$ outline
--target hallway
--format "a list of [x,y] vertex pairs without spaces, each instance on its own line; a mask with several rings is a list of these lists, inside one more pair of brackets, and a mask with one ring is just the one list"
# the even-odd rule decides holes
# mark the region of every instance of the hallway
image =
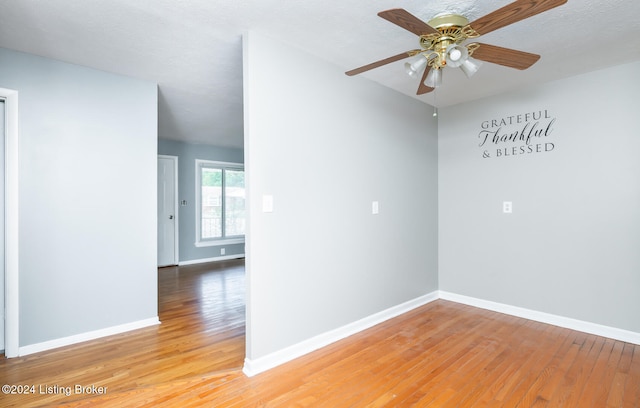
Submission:
[[33,386],[34,393],[19,395],[0,395],[1,405],[26,407],[57,403],[67,403],[93,395],[75,395],[76,384],[85,387],[104,387],[106,394],[113,394],[146,386],[241,369],[245,354],[245,277],[244,260],[227,261],[179,267],[167,267],[158,269],[159,313],[161,324],[159,325],[14,359],[0,359],[0,383]]

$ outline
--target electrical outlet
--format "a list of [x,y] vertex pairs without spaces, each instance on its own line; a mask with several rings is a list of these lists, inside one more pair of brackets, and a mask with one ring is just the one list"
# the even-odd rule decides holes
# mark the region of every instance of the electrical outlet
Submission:
[[226,250],[225,248],[221,248],[220,250],[220,254],[223,255],[225,255],[226,251]]
[[504,201],[503,204],[503,213],[512,213],[513,208],[512,203],[511,201]]
[[379,212],[379,202],[377,201],[373,201],[372,204],[372,214],[378,214]]

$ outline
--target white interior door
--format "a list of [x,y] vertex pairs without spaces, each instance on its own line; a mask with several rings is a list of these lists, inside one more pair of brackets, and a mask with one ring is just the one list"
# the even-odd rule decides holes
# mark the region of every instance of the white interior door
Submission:
[[178,263],[177,208],[177,164],[178,158],[174,156],[164,156],[162,155],[158,157],[158,266],[176,265]]
[[5,105],[4,100],[0,100],[0,314],[1,318],[0,327],[0,350],[5,350],[5,216],[5,129]]

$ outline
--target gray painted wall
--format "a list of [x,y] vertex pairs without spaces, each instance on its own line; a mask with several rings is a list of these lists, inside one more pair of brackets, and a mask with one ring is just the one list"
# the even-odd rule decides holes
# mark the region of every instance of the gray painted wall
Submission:
[[0,87],[19,90],[20,139],[19,176],[20,202],[20,271],[20,347],[157,317],[156,227],[157,119],[157,85],[151,83],[0,48]]
[[196,235],[195,178],[195,160],[199,159],[225,162],[244,163],[243,149],[238,149],[186,143],[163,139],[159,139],[158,144],[158,154],[178,156],[178,187],[179,201],[186,200],[188,205],[179,207],[178,217],[179,227],[179,262],[185,262],[209,259],[221,256],[220,251],[221,246],[225,248],[225,257],[244,254],[244,244],[225,244],[220,246],[200,247],[195,246]]
[[[248,302],[247,307],[247,358],[256,359],[431,292],[437,289],[437,128],[429,106],[360,77],[347,77],[341,68],[253,33],[245,37],[245,160],[249,191],[250,229],[247,239]],[[262,213],[262,195],[273,195],[273,213]],[[372,216],[371,209],[373,200],[379,201],[380,213]]]
[[[634,63],[553,82],[538,87],[439,110],[439,269],[441,290],[636,332],[640,332],[640,162],[639,115],[637,97],[640,93],[640,63]],[[532,145],[543,143],[542,152],[495,157],[498,148],[518,153],[523,143],[506,142],[479,147],[483,121],[523,114],[522,123],[502,126],[502,133],[523,128],[526,114],[548,109],[549,116],[556,118],[548,135],[536,138]],[[513,214],[502,214],[502,201],[513,201]],[[545,128],[549,121],[542,120],[541,126]],[[491,157],[483,158],[485,150]],[[494,132],[498,127],[488,126]]]

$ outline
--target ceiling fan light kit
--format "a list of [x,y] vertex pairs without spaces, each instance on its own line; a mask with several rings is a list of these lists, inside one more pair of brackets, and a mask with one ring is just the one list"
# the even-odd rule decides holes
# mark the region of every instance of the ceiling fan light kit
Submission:
[[433,67],[429,72],[424,82],[425,85],[431,88],[436,88],[442,85],[442,73],[441,68],[437,67]]
[[460,68],[468,78],[471,78],[479,69],[482,65],[482,62],[476,60],[471,58],[469,58],[462,62],[460,66]]
[[469,57],[469,53],[467,48],[458,44],[452,44],[447,47],[445,52],[445,56],[446,64],[450,67],[460,67]]
[[439,14],[426,23],[403,9],[392,9],[378,13],[379,16],[419,36],[420,48],[402,53],[346,72],[349,77],[409,57],[415,57],[405,64],[405,70],[409,76],[417,79],[422,74],[417,93],[419,95],[431,92],[442,84],[442,71],[445,67],[460,68],[468,78],[475,74],[482,64],[479,60],[522,70],[528,68],[540,59],[539,55],[476,42],[464,43],[469,40],[559,6],[567,2],[567,0],[517,0],[470,23],[465,16],[454,14]]
[[428,59],[423,55],[419,54],[410,62],[405,62],[405,70],[409,76],[413,78],[418,79],[423,70],[425,69],[428,63]]

